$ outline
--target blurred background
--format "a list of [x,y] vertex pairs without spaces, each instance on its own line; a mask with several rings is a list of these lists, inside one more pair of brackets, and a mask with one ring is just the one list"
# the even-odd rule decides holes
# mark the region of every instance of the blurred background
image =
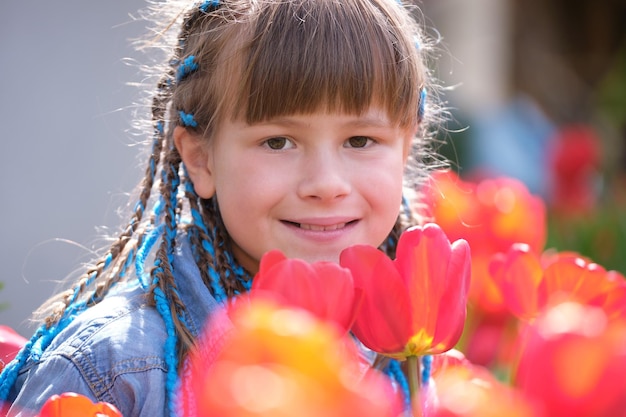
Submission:
[[517,178],[547,203],[548,233],[546,249],[555,248],[561,251],[576,251],[608,269],[626,271],[626,0],[592,0],[471,0],[427,0],[424,5],[425,13],[441,36],[442,51],[437,74],[451,90],[445,96],[453,117],[442,130],[441,136],[447,143],[440,151],[453,162],[453,169],[466,179],[478,181],[482,178],[504,176]]
[[[453,118],[444,125],[440,137],[448,143],[439,150],[454,163],[452,167],[463,177],[509,176],[522,180],[529,189],[546,200],[550,218],[547,247],[578,251],[606,267],[626,273],[626,5],[625,0],[424,0],[422,6],[430,35],[439,38],[435,73],[449,89],[444,96]],[[59,3],[8,0],[0,4],[0,65],[4,82],[0,103],[0,121],[4,130],[4,149],[0,166],[0,217],[5,225],[0,233],[0,321],[28,337],[33,329],[27,321],[32,311],[55,290],[58,281],[73,275],[104,243],[102,233],[116,232],[121,220],[118,208],[127,204],[129,195],[141,175],[139,138],[131,128],[139,90],[126,84],[142,80],[138,69],[126,60],[136,56],[129,41],[145,33],[143,25],[129,17],[145,5],[143,0],[104,3],[91,0],[64,0]]]
[[0,65],[3,83],[0,99],[0,122],[4,137],[0,168],[0,216],[3,226],[0,233],[0,323],[9,325],[28,337],[34,328],[28,321],[33,310],[52,294],[62,280],[94,256],[92,251],[104,245],[100,237],[107,227],[116,231],[121,221],[116,209],[125,204],[140,174],[137,141],[131,127],[138,91],[126,83],[140,80],[137,66],[128,65],[124,58],[136,56],[128,40],[144,34],[144,28],[128,16],[146,4],[141,0],[105,3],[93,0],[64,0],[60,2],[7,0],[0,3]]

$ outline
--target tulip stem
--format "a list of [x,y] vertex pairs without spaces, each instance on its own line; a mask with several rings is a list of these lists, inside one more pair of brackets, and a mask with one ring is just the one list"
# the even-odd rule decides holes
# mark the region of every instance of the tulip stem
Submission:
[[419,364],[419,357],[414,355],[415,356],[407,356],[407,368],[410,400],[412,405],[413,413],[413,417],[421,417],[421,407],[419,395],[419,391],[421,382]]

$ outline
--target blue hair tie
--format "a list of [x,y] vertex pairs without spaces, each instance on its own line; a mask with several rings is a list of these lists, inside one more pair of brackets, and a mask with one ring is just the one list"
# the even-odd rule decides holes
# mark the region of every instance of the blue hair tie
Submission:
[[180,110],[179,112],[179,116],[182,124],[187,127],[196,127],[199,125],[198,124],[195,120],[193,114],[189,114],[184,112],[185,111]]
[[199,8],[201,11],[206,13],[210,8],[217,8],[219,5],[219,0],[205,0],[199,7]]
[[177,70],[177,81],[179,82],[187,76],[197,70],[199,67],[198,63],[195,60],[195,55],[191,55],[186,57],[179,66]]

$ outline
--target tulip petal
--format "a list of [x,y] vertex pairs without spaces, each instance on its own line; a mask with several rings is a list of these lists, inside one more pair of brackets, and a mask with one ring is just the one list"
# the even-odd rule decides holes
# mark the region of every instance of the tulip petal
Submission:
[[422,227],[413,227],[404,232],[399,239],[395,263],[408,288],[413,318],[412,334],[416,334],[420,330],[425,330],[426,334],[433,337],[440,305],[439,303],[446,289],[447,284],[445,279],[451,254],[451,247],[447,237],[440,227],[432,223]]
[[439,309],[436,321],[437,324],[433,340],[433,345],[432,350],[428,353],[441,353],[454,347],[460,338],[464,328],[466,316],[466,307],[470,284],[471,270],[470,248],[467,242],[463,240],[457,240],[452,245],[452,251],[445,280],[447,284],[445,292],[442,296],[439,304],[442,308]]
[[355,296],[355,289],[352,275],[349,269],[341,267],[335,263],[327,262],[319,262],[313,265],[319,280],[324,285],[320,288],[324,291],[323,306],[325,309],[323,318],[327,318],[332,319],[339,323],[344,329],[348,330],[354,321],[356,312],[354,304]]
[[345,249],[340,256],[340,264],[352,271],[355,287],[364,291],[363,301],[352,330],[365,346],[379,353],[396,353],[402,351],[410,335],[411,312],[406,288],[394,264],[384,253],[373,247],[362,245],[357,245]]
[[[262,275],[260,276],[266,275],[269,270],[276,265],[281,262],[287,259],[285,255],[279,250],[271,250],[263,255],[260,261],[259,271],[257,275]],[[253,287],[254,287],[256,280],[253,280]]]
[[104,402],[93,403],[89,398],[79,394],[69,392],[58,395],[53,395],[45,402],[40,412],[39,417],[84,417],[88,416],[109,417],[122,417],[121,413],[112,404]]
[[517,317],[528,320],[537,316],[538,310],[537,289],[543,277],[543,270],[538,256],[525,244],[514,244],[506,254],[498,254],[491,258],[489,267],[490,273],[502,292],[506,307]]
[[320,262],[311,264],[298,259],[287,259],[280,251],[270,251],[262,258],[259,272],[254,278],[252,288],[253,294],[274,298],[278,303],[289,306],[306,309],[320,319],[333,321],[347,331],[354,318],[353,302],[354,298],[354,287],[350,271],[334,263],[328,262]]

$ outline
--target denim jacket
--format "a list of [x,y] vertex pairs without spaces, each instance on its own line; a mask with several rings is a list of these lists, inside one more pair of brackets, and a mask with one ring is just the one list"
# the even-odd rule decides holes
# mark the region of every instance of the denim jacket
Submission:
[[[29,360],[21,370],[9,398],[13,403],[9,416],[29,417],[38,413],[43,404],[51,395],[72,392],[82,394],[95,402],[106,401],[116,406],[125,417],[167,417],[165,386],[167,367],[165,363],[163,347],[166,339],[166,333],[163,320],[157,311],[146,302],[146,293],[136,284],[122,284],[101,302],[78,315],[71,324],[57,335],[38,361]],[[173,271],[180,295],[187,309],[186,323],[196,337],[210,314],[219,305],[202,281],[199,270],[195,264],[188,239],[184,238],[177,247],[173,264]]]

